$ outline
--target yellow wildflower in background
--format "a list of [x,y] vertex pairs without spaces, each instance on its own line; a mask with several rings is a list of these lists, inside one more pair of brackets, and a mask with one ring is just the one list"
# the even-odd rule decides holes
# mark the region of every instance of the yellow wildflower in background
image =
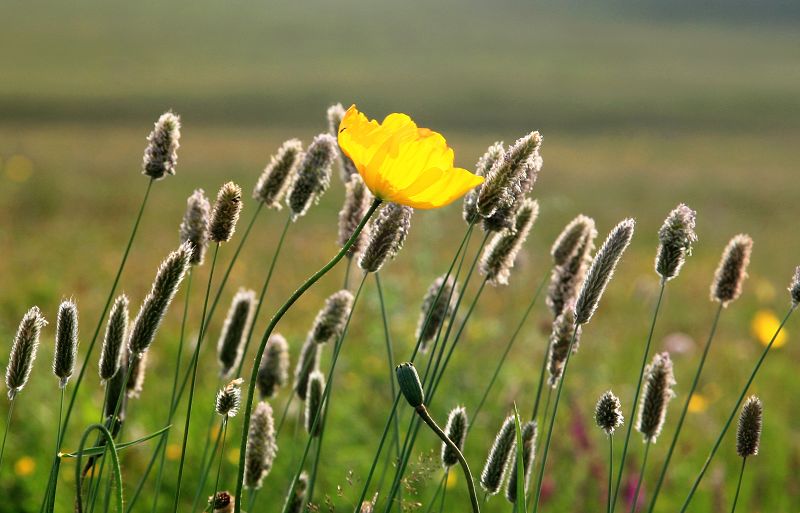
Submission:
[[169,444],[166,449],[166,455],[168,460],[173,461],[178,460],[181,455],[181,446],[177,444]]
[[447,473],[447,477],[446,486],[447,489],[451,489],[456,486],[458,480],[457,475],[457,473],[452,471]]
[[[763,309],[756,312],[751,322],[751,332],[756,339],[763,345],[768,345],[780,325],[780,319],[771,310]],[[787,333],[784,328],[777,336],[772,346],[776,348],[783,346],[786,343]]]
[[34,471],[36,466],[35,462],[32,457],[27,456],[23,456],[16,461],[14,467],[15,474],[20,477],[26,477],[31,475]]
[[432,209],[447,205],[464,195],[468,191],[483,182],[483,178],[464,169],[453,167],[454,154],[442,135],[427,128],[419,128],[408,115],[395,113],[389,114],[380,125],[376,120],[369,120],[352,105],[347,111],[339,127],[338,140],[341,149],[353,162],[368,188],[379,199],[419,209]]
[[699,393],[696,393],[691,396],[688,407],[688,411],[692,413],[701,413],[707,410],[709,402],[707,398]]

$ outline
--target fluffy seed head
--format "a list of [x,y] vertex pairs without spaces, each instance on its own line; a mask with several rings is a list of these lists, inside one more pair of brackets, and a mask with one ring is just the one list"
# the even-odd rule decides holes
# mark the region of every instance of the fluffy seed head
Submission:
[[55,349],[53,365],[53,372],[59,379],[59,385],[61,389],[65,387],[74,370],[77,355],[78,339],[78,312],[77,305],[71,300],[65,300],[61,304],[58,309],[55,343]]
[[484,251],[480,264],[479,271],[485,276],[490,284],[494,286],[508,284],[508,279],[518,254],[538,216],[539,206],[535,200],[525,199],[519,207],[514,222],[513,229],[509,229],[496,233]]
[[304,215],[312,203],[317,203],[330,184],[331,168],[337,152],[337,143],[335,138],[329,134],[320,134],[315,137],[305,153],[293,178],[287,198],[287,204],[291,210],[293,221]]
[[[121,364],[119,370],[110,379],[106,381],[106,394],[108,399],[105,404],[105,409],[104,414],[106,419],[111,418],[117,411],[117,417],[120,421],[124,420],[127,400],[127,395],[124,387],[126,386],[124,382],[127,375],[128,355],[127,347],[122,349]],[[118,408],[119,400],[122,400],[122,404]]]
[[419,376],[413,363],[408,362],[400,364],[396,368],[396,373],[400,390],[408,402],[414,409],[424,405],[425,397],[422,385]]
[[724,307],[739,297],[742,291],[742,285],[747,276],[747,268],[749,264],[753,243],[749,235],[740,234],[733,237],[729,242],[724,251],[711,286],[711,300],[720,302]]
[[746,401],[741,411],[738,423],[736,449],[739,456],[744,457],[758,455],[762,428],[762,422],[763,408],[761,400],[756,396],[751,396]]
[[281,209],[281,203],[292,180],[303,154],[302,149],[302,143],[297,139],[290,139],[283,143],[276,154],[271,157],[269,162],[263,171],[257,182],[252,195],[255,200],[261,202],[269,208]]
[[503,154],[503,158],[496,160],[489,171],[478,195],[477,204],[477,209],[480,215],[486,218],[493,216],[498,210],[513,207],[523,189],[531,187],[535,181],[538,170],[535,161],[541,144],[542,138],[538,132],[532,132],[519,139]]
[[402,248],[410,228],[410,220],[414,209],[394,203],[387,203],[380,211],[377,217],[371,224],[368,242],[360,257],[359,266],[367,272],[377,272],[388,261],[394,258]]
[[127,355],[127,364],[134,366],[131,370],[131,375],[126,385],[126,393],[128,398],[138,398],[142,392],[145,379],[148,360],[148,350],[138,355],[134,360],[131,355]]
[[180,240],[181,243],[189,243],[193,251],[190,263],[193,265],[200,265],[203,263],[205,254],[207,248],[210,217],[210,203],[202,189],[196,189],[187,200],[187,207],[179,230]]
[[645,369],[645,382],[641,400],[638,419],[635,427],[644,437],[645,442],[655,443],[664,425],[668,403],[675,395],[672,388],[675,384],[672,363],[668,353],[664,352],[655,355],[651,364]]
[[[548,357],[549,385],[555,389],[563,373],[563,369],[569,350],[571,341],[573,354],[578,350],[581,331],[580,326],[575,324],[575,317],[574,308],[570,305],[554,320],[551,334],[549,339],[550,349]],[[575,333],[575,340],[572,341],[573,333]]]
[[228,418],[236,416],[240,407],[241,397],[241,387],[243,380],[238,378],[229,383],[219,391],[216,397],[216,402],[215,407],[217,414]]
[[219,190],[212,214],[209,226],[209,236],[210,240],[216,243],[228,242],[234,234],[242,207],[242,197],[241,188],[233,182],[227,182]]
[[273,398],[281,387],[285,386],[288,380],[289,357],[287,340],[281,335],[276,333],[270,337],[265,348],[257,376],[257,383],[260,395],[262,399]]
[[576,300],[576,323],[585,324],[591,319],[622,255],[630,243],[634,230],[634,219],[625,219],[616,226],[609,234],[593,260]]
[[101,380],[106,381],[112,378],[120,369],[123,344],[126,336],[129,319],[129,314],[128,310],[129,302],[127,295],[123,294],[117,297],[110,311],[99,361],[99,373]]
[[516,445],[516,439],[515,417],[512,415],[505,419],[498,433],[490,450],[484,467],[480,477],[480,483],[482,487],[488,494],[493,495],[497,494],[499,490],[507,470],[510,457]]
[[[532,464],[535,457],[535,441],[537,437],[537,425],[536,421],[530,421],[522,426],[521,435],[523,447],[522,455],[523,457],[524,481],[526,489],[529,481],[532,468]],[[513,504],[517,499],[518,473],[518,452],[515,451],[509,466],[509,477],[506,487],[506,499]]]
[[294,491],[291,496],[287,498],[287,507],[286,509],[287,513],[303,513],[305,510],[307,500],[308,480],[308,476],[306,472],[302,472],[298,478],[294,488]]
[[676,278],[687,256],[691,255],[692,245],[698,240],[695,231],[695,224],[696,212],[691,209],[684,204],[680,204],[671,211],[664,222],[658,233],[660,243],[657,254],[655,265],[656,272],[661,276],[663,281],[667,281]]
[[169,306],[174,298],[190,264],[192,249],[188,243],[184,243],[161,263],[151,289],[144,300],[132,325],[128,346],[132,353],[141,353],[147,350],[152,343]]
[[[359,175],[357,174],[349,178],[345,185],[345,200],[339,215],[337,243],[343,247],[350,239],[368,210],[373,199],[372,195]],[[365,226],[347,252],[347,257],[351,258],[362,251],[365,246],[370,232]]]
[[225,320],[217,346],[217,354],[222,378],[231,378],[230,373],[237,367],[242,356],[242,349],[251,325],[257,301],[255,291],[240,288],[233,299]]
[[[354,177],[359,176],[358,170],[349,157],[343,153],[337,143],[337,150],[340,166],[340,179],[346,184]],[[331,106],[327,111],[327,115],[329,127],[329,134],[335,137],[338,135],[339,127],[346,111],[340,102]]]
[[37,306],[33,306],[25,315],[21,321],[12,345],[5,377],[9,400],[13,400],[17,393],[23,389],[29,378],[31,370],[37,354],[41,330],[47,323]]
[[429,344],[435,337],[451,313],[458,299],[458,293],[453,275],[449,276],[446,282],[444,275],[437,278],[430,286],[423,300],[420,315],[417,326],[415,336],[420,342],[420,351],[426,351]]
[[613,434],[616,428],[620,427],[624,421],[619,398],[609,390],[602,395],[597,403],[595,410],[595,418],[597,425],[609,435]]
[[318,369],[319,361],[319,351],[321,346],[315,342],[311,338],[307,338],[301,350],[301,353],[296,366],[294,376],[295,383],[294,388],[299,398],[304,401],[306,400],[308,388],[309,379],[312,372]]
[[308,337],[318,344],[323,344],[332,341],[334,342],[342,335],[353,305],[354,299],[353,295],[349,290],[343,289],[333,294],[327,298],[324,306],[319,312],[309,333]]
[[309,376],[308,392],[307,396],[304,420],[304,424],[306,431],[310,436],[315,437],[320,436],[323,419],[323,396],[325,388],[325,378],[321,371],[316,370]]
[[584,280],[588,269],[591,264],[591,253],[594,248],[594,240],[597,234],[593,226],[585,232],[571,255],[561,264],[556,264],[552,269],[546,302],[555,318],[561,314],[567,304],[574,304],[580,287]]
[[798,266],[795,271],[795,273],[789,288],[792,304],[796,308],[800,303],[800,266]]
[[[495,143],[488,148],[486,152],[478,161],[475,168],[475,175],[484,177],[488,174],[496,162],[502,159],[505,151],[502,141]],[[463,218],[467,223],[476,222],[479,218],[477,207],[478,198],[483,184],[479,185],[467,192],[464,197],[463,208]]]
[[596,235],[595,223],[593,219],[581,214],[568,223],[556,239],[551,249],[551,255],[556,266],[561,266],[571,261],[574,257],[584,245],[584,240],[588,234],[593,241]]
[[177,151],[179,147],[180,131],[181,126],[179,117],[171,112],[166,112],[159,117],[152,131],[147,138],[148,144],[145,150],[143,160],[143,173],[155,180],[159,180],[168,175],[174,175],[177,162]]
[[259,489],[262,485],[263,479],[267,476],[271,469],[278,449],[274,424],[273,410],[269,404],[263,401],[258,403],[252,414],[248,431],[248,437],[245,456],[244,486],[251,489]]
[[[459,450],[463,450],[468,428],[468,421],[466,411],[464,407],[459,406],[450,411],[446,425],[444,430],[447,436],[455,445]],[[457,454],[448,444],[443,443],[441,451],[441,459],[443,467],[447,469],[457,464],[459,461]]]

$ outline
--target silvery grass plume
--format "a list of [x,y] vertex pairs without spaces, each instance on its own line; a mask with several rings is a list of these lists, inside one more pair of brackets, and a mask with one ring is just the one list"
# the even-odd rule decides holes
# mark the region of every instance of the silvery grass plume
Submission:
[[[124,420],[127,400],[127,394],[124,393],[126,385],[124,382],[127,376],[127,366],[128,364],[127,349],[123,347],[123,353],[121,359],[121,364],[119,370],[110,379],[106,381],[106,393],[107,399],[104,414],[106,419],[110,419],[116,413],[117,417],[120,421]],[[119,400],[122,400],[122,404],[118,406]]]
[[458,300],[459,293],[453,276],[449,276],[445,282],[445,276],[440,276],[430,285],[424,297],[416,330],[415,336],[420,342],[420,351],[426,352],[430,342],[434,339],[449,316]]
[[[536,421],[530,421],[523,425],[521,435],[523,446],[522,456],[523,454],[524,485],[527,491],[527,484],[530,480],[530,476],[535,455],[535,444],[537,436],[537,425]],[[517,499],[518,473],[518,463],[517,458],[519,454],[515,451],[509,466],[509,478],[506,485],[506,499],[513,504]]]
[[[497,161],[501,160],[505,152],[503,142],[499,141],[490,146],[484,155],[480,157],[475,167],[474,173],[478,176],[485,177],[489,172]],[[463,206],[463,219],[468,223],[476,222],[479,218],[477,206],[478,199],[483,183],[479,185],[467,192],[464,197]]]
[[480,477],[480,483],[485,492],[490,495],[494,495],[498,493],[507,469],[512,451],[516,448],[515,416],[511,415],[505,419],[498,433],[490,450],[484,467]]
[[797,307],[800,303],[800,266],[798,266],[795,271],[795,273],[789,288],[791,298],[793,307]]
[[216,414],[229,418],[237,416],[241,401],[241,387],[243,380],[239,378],[230,382],[217,393],[215,405]]
[[8,400],[13,400],[18,392],[22,390],[28,381],[33,364],[36,358],[41,331],[47,323],[38,307],[33,306],[25,315],[21,321],[15,336],[12,346],[6,371],[5,380],[8,391]]
[[695,229],[696,212],[691,209],[684,204],[680,204],[670,212],[659,231],[658,235],[660,242],[655,263],[655,269],[665,282],[676,277],[683,265],[687,256],[691,255],[692,246],[697,240]]
[[99,361],[99,375],[102,381],[105,382],[112,378],[120,369],[123,346],[127,331],[129,319],[129,301],[127,295],[123,294],[116,298],[112,306],[107,324]]
[[482,227],[485,231],[492,232],[496,232],[508,229],[513,227],[515,217],[523,201],[531,190],[534,184],[540,170],[543,162],[540,156],[536,153],[533,158],[523,164],[525,171],[514,201],[510,206],[498,208],[493,215],[483,219]]
[[77,355],[78,339],[78,312],[77,305],[71,300],[65,300],[60,304],[57,316],[53,370],[55,376],[59,378],[59,384],[60,388],[64,388],[74,371],[75,363]]
[[403,395],[411,407],[417,409],[424,407],[425,395],[419,376],[413,363],[408,362],[396,365],[396,374],[400,391]]
[[585,324],[591,319],[622,255],[630,243],[634,230],[635,221],[629,218],[622,221],[611,231],[594,258],[578,295],[575,306],[576,324]]
[[307,337],[318,344],[323,344],[331,341],[335,342],[343,333],[346,323],[354,302],[354,296],[349,290],[343,289],[333,294],[326,299],[325,304],[318,313]]
[[231,496],[229,492],[225,491],[220,491],[222,492],[217,492],[215,497],[210,497],[209,502],[213,501],[213,513],[232,513],[234,510],[235,498]]
[[260,489],[264,479],[271,470],[278,450],[274,423],[273,410],[269,403],[261,401],[257,405],[252,414],[248,431],[248,438],[246,448],[244,484],[248,489]]
[[572,304],[576,300],[579,289],[584,280],[588,269],[591,263],[591,253],[594,249],[594,241],[597,235],[593,219],[583,216],[578,216],[564,230],[558,238],[551,251],[554,261],[554,265],[551,275],[546,302],[554,317],[560,315],[567,304]]
[[359,510],[359,513],[374,513],[375,509],[375,505],[377,501],[378,497],[378,492],[376,492],[372,499],[368,501],[363,501]]
[[579,345],[581,329],[578,324],[576,332],[575,313],[574,309],[571,304],[554,320],[551,334],[549,340],[550,348],[548,358],[548,366],[549,376],[548,383],[552,388],[556,387],[563,374],[563,368],[568,354],[573,332],[575,332],[575,338],[572,344],[572,349],[573,353],[577,352]]
[[311,338],[307,338],[301,349],[300,355],[295,369],[294,378],[295,383],[294,388],[297,395],[301,400],[305,401],[307,396],[309,378],[312,372],[318,369],[319,361],[319,351],[321,346],[315,342]]
[[265,348],[257,376],[257,383],[261,399],[273,398],[277,393],[288,381],[289,357],[287,340],[281,335],[276,333],[270,337]]
[[149,352],[145,351],[133,360],[128,354],[127,365],[133,366],[130,371],[131,375],[126,385],[126,393],[128,398],[139,398],[142,392],[145,379],[148,361],[148,356]]
[[252,321],[257,301],[255,291],[242,288],[238,290],[232,301],[221,332],[217,347],[217,353],[221,376],[229,379],[231,371],[236,368],[242,356],[242,348]]
[[286,513],[304,513],[307,500],[308,476],[306,472],[302,472],[298,478],[291,496],[287,497],[287,502]]
[[147,350],[153,341],[167,310],[173,299],[189,267],[192,253],[191,245],[184,243],[161,263],[154,281],[151,290],[145,298],[132,325],[128,346],[131,352],[135,354],[142,353]]
[[[337,243],[342,247],[347,243],[366,214],[374,197],[357,173],[345,183],[345,200],[338,218],[338,232]],[[347,252],[347,257],[352,258],[363,250],[369,237],[369,230],[363,229]]]
[[210,240],[216,243],[228,242],[233,237],[242,207],[242,197],[241,188],[236,184],[232,182],[227,182],[219,190],[216,201],[214,205],[209,226],[209,236]]
[[597,402],[595,410],[595,420],[597,425],[608,435],[612,435],[617,428],[623,425],[624,419],[621,409],[620,399],[609,390],[604,393]]
[[174,175],[177,162],[177,152],[179,145],[181,124],[179,117],[170,111],[161,115],[155,124],[153,130],[147,138],[148,144],[145,150],[143,160],[143,173],[154,180],[159,180],[168,175]]
[[741,411],[738,423],[736,441],[736,449],[739,456],[744,458],[758,454],[762,428],[762,422],[763,408],[761,400],[756,396],[753,395],[747,399]]
[[[455,445],[459,450],[463,451],[465,441],[468,427],[468,420],[466,411],[463,406],[459,406],[450,411],[444,431],[447,436]],[[446,470],[460,462],[457,455],[448,444],[443,443],[441,450],[441,460],[443,466]]]
[[530,231],[538,216],[539,206],[535,200],[526,199],[520,204],[515,217],[513,229],[509,229],[496,233],[486,248],[481,259],[479,269],[482,275],[486,276],[488,283],[494,286],[508,284],[508,279],[519,252],[525,242]]
[[317,437],[321,434],[323,418],[322,419],[323,411],[322,406],[325,387],[325,378],[321,371],[315,370],[309,377],[308,389],[304,420],[304,426],[308,434],[313,437]]
[[184,243],[188,242],[191,246],[193,251],[190,263],[193,265],[200,265],[203,263],[209,236],[210,212],[211,207],[209,201],[205,195],[203,189],[196,189],[187,200],[187,205],[185,213],[179,229],[180,242]]
[[723,308],[739,297],[742,291],[742,285],[747,276],[747,268],[749,264],[753,243],[749,235],[740,234],[733,237],[729,242],[724,251],[711,286],[711,299],[721,303]]
[[675,397],[673,390],[675,383],[673,372],[673,365],[667,352],[655,354],[651,364],[645,370],[645,382],[641,400],[636,428],[643,436],[645,442],[655,443],[664,425],[668,403]]
[[282,209],[281,201],[283,200],[303,155],[302,144],[298,139],[290,139],[283,143],[276,154],[271,157],[269,162],[258,179],[252,195],[255,200],[261,202],[269,208]]
[[320,134],[315,137],[304,155],[294,176],[288,192],[287,203],[292,213],[292,219],[295,220],[305,214],[312,203],[316,203],[328,188],[330,184],[331,167],[335,158],[338,145],[336,139],[328,134]]
[[[359,176],[358,170],[349,157],[343,153],[337,144],[339,161],[340,179],[346,184],[354,177]],[[340,102],[328,107],[327,114],[330,135],[336,137],[338,133],[341,122],[346,112],[346,111]]]
[[388,203],[381,208],[376,219],[370,224],[370,234],[367,245],[360,256],[359,265],[366,272],[378,272],[386,262],[394,258],[402,248],[410,228],[410,220],[414,209],[394,203]]

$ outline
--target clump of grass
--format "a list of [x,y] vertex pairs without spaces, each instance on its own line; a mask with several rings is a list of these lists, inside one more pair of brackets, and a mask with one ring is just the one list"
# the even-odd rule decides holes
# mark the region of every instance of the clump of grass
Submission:
[[185,213],[179,228],[179,234],[181,243],[189,243],[192,249],[192,256],[190,262],[193,265],[202,265],[208,244],[209,234],[210,215],[211,207],[208,199],[205,195],[203,189],[196,189],[188,199]]
[[371,224],[368,242],[361,255],[359,262],[360,268],[367,272],[378,272],[385,263],[393,259],[402,248],[410,228],[410,220],[414,209],[394,203],[388,203],[380,211],[377,218]]
[[515,418],[513,415],[506,417],[494,440],[489,452],[480,477],[480,483],[485,492],[490,495],[494,495],[498,493],[508,468],[512,453],[516,447],[515,434]]
[[285,386],[288,380],[289,357],[288,350],[288,345],[285,338],[279,334],[274,334],[270,338],[266,346],[257,377],[257,383],[261,399],[274,398],[281,387]]
[[148,144],[145,150],[143,160],[143,173],[154,180],[159,180],[168,175],[174,175],[177,162],[177,151],[179,146],[181,122],[179,117],[170,111],[162,114],[156,122],[153,130],[147,138]]
[[59,387],[63,389],[67,384],[74,371],[78,345],[78,309],[76,304],[71,300],[64,300],[59,307],[57,318],[53,371],[55,376],[59,378]]
[[239,289],[233,299],[224,323],[217,347],[217,356],[220,367],[220,373],[223,378],[230,378],[233,370],[237,367],[242,356],[242,347],[249,328],[252,322],[256,304],[256,296],[254,291],[246,289]]
[[209,239],[216,243],[228,242],[233,236],[242,208],[242,195],[241,188],[236,184],[232,182],[226,182],[219,190],[216,201],[214,205],[209,224]]
[[496,233],[485,249],[479,267],[481,274],[485,276],[488,283],[494,286],[508,284],[508,280],[518,254],[538,216],[539,206],[536,200],[524,199],[518,207],[513,223],[513,227]]
[[292,219],[295,220],[305,214],[312,203],[316,203],[329,187],[330,183],[331,168],[336,157],[337,145],[336,139],[328,134],[318,134],[307,149],[292,180],[287,196],[286,201],[291,211]]
[[119,372],[123,350],[123,344],[125,340],[127,332],[129,319],[129,299],[124,293],[116,298],[110,312],[107,324],[99,361],[99,375],[102,381],[106,382],[112,378]]
[[421,310],[416,329],[415,336],[420,345],[420,351],[425,352],[431,342],[440,331],[446,320],[450,316],[458,301],[459,295],[454,277],[448,275],[446,281],[444,276],[437,277],[429,287],[423,299]]
[[742,291],[742,285],[747,276],[747,268],[749,264],[753,243],[752,239],[747,234],[740,234],[733,237],[725,248],[711,286],[711,299],[718,302],[724,307],[739,297]]
[[269,208],[278,209],[282,208],[281,204],[297,170],[298,165],[303,156],[302,143],[297,139],[291,139],[284,142],[272,157],[260,176],[252,194],[253,198]]

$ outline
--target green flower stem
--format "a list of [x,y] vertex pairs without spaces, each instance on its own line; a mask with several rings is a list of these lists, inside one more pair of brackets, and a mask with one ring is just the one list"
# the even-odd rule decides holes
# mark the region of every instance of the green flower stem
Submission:
[[[386,350],[391,396],[394,397],[397,393],[394,376],[394,358],[385,304],[379,273],[374,274],[379,299]],[[399,419],[395,415],[394,424],[395,450],[398,461],[400,457],[399,432]]]
[[[228,422],[228,417],[224,416],[222,421],[221,434],[222,439],[221,444],[220,450],[219,461],[215,482],[213,494],[211,495],[212,509],[214,504],[216,503],[216,498],[219,486],[221,471],[224,459],[225,442]],[[194,507],[191,511],[195,511]]]
[[639,500],[639,495],[644,475],[648,457],[649,451],[651,445],[651,441],[649,439],[646,443],[644,452],[643,459],[634,495],[633,496],[630,513],[635,513],[636,511]]
[[610,513],[611,511],[612,494],[613,456],[613,433],[608,436],[609,440],[609,470],[608,479],[607,502],[607,512]]
[[2,469],[2,462],[8,433],[10,429],[14,406],[15,402],[15,398],[11,398],[9,402],[9,408],[7,416],[6,424],[2,442],[2,446],[0,446],[0,469]]
[[[225,419],[216,437],[213,446],[210,451],[210,455],[207,450],[204,458],[203,458],[201,466],[201,473],[192,506],[190,511],[197,511],[200,499],[203,493],[207,479],[212,467],[215,455],[223,437],[223,432],[226,425]],[[225,456],[221,453],[221,458]],[[223,443],[223,450],[224,448],[224,441]]]
[[731,513],[735,513],[736,508],[741,488],[747,457],[743,457],[739,475],[738,480],[737,486],[731,509]]
[[113,465],[112,470],[115,479],[116,489],[116,499],[117,511],[123,511],[122,481],[119,460],[114,440],[107,428],[101,424],[91,424],[83,433],[79,446],[75,469],[76,494],[75,509],[76,513],[83,513],[83,508],[81,494],[82,479],[81,466],[82,452],[88,437],[92,430],[99,430],[105,439],[106,446],[110,448],[110,452]]
[[381,204],[381,199],[375,199],[351,237],[335,257],[301,285],[279,309],[273,317],[266,329],[256,354],[254,364],[248,386],[248,395],[246,399],[240,448],[240,457],[235,498],[235,513],[241,513],[242,494],[244,467],[244,462],[247,440],[247,430],[250,421],[253,399],[255,391],[257,373],[262,359],[262,355],[269,338],[280,320],[296,301],[315,283],[339,262],[347,253],[372,215]]

